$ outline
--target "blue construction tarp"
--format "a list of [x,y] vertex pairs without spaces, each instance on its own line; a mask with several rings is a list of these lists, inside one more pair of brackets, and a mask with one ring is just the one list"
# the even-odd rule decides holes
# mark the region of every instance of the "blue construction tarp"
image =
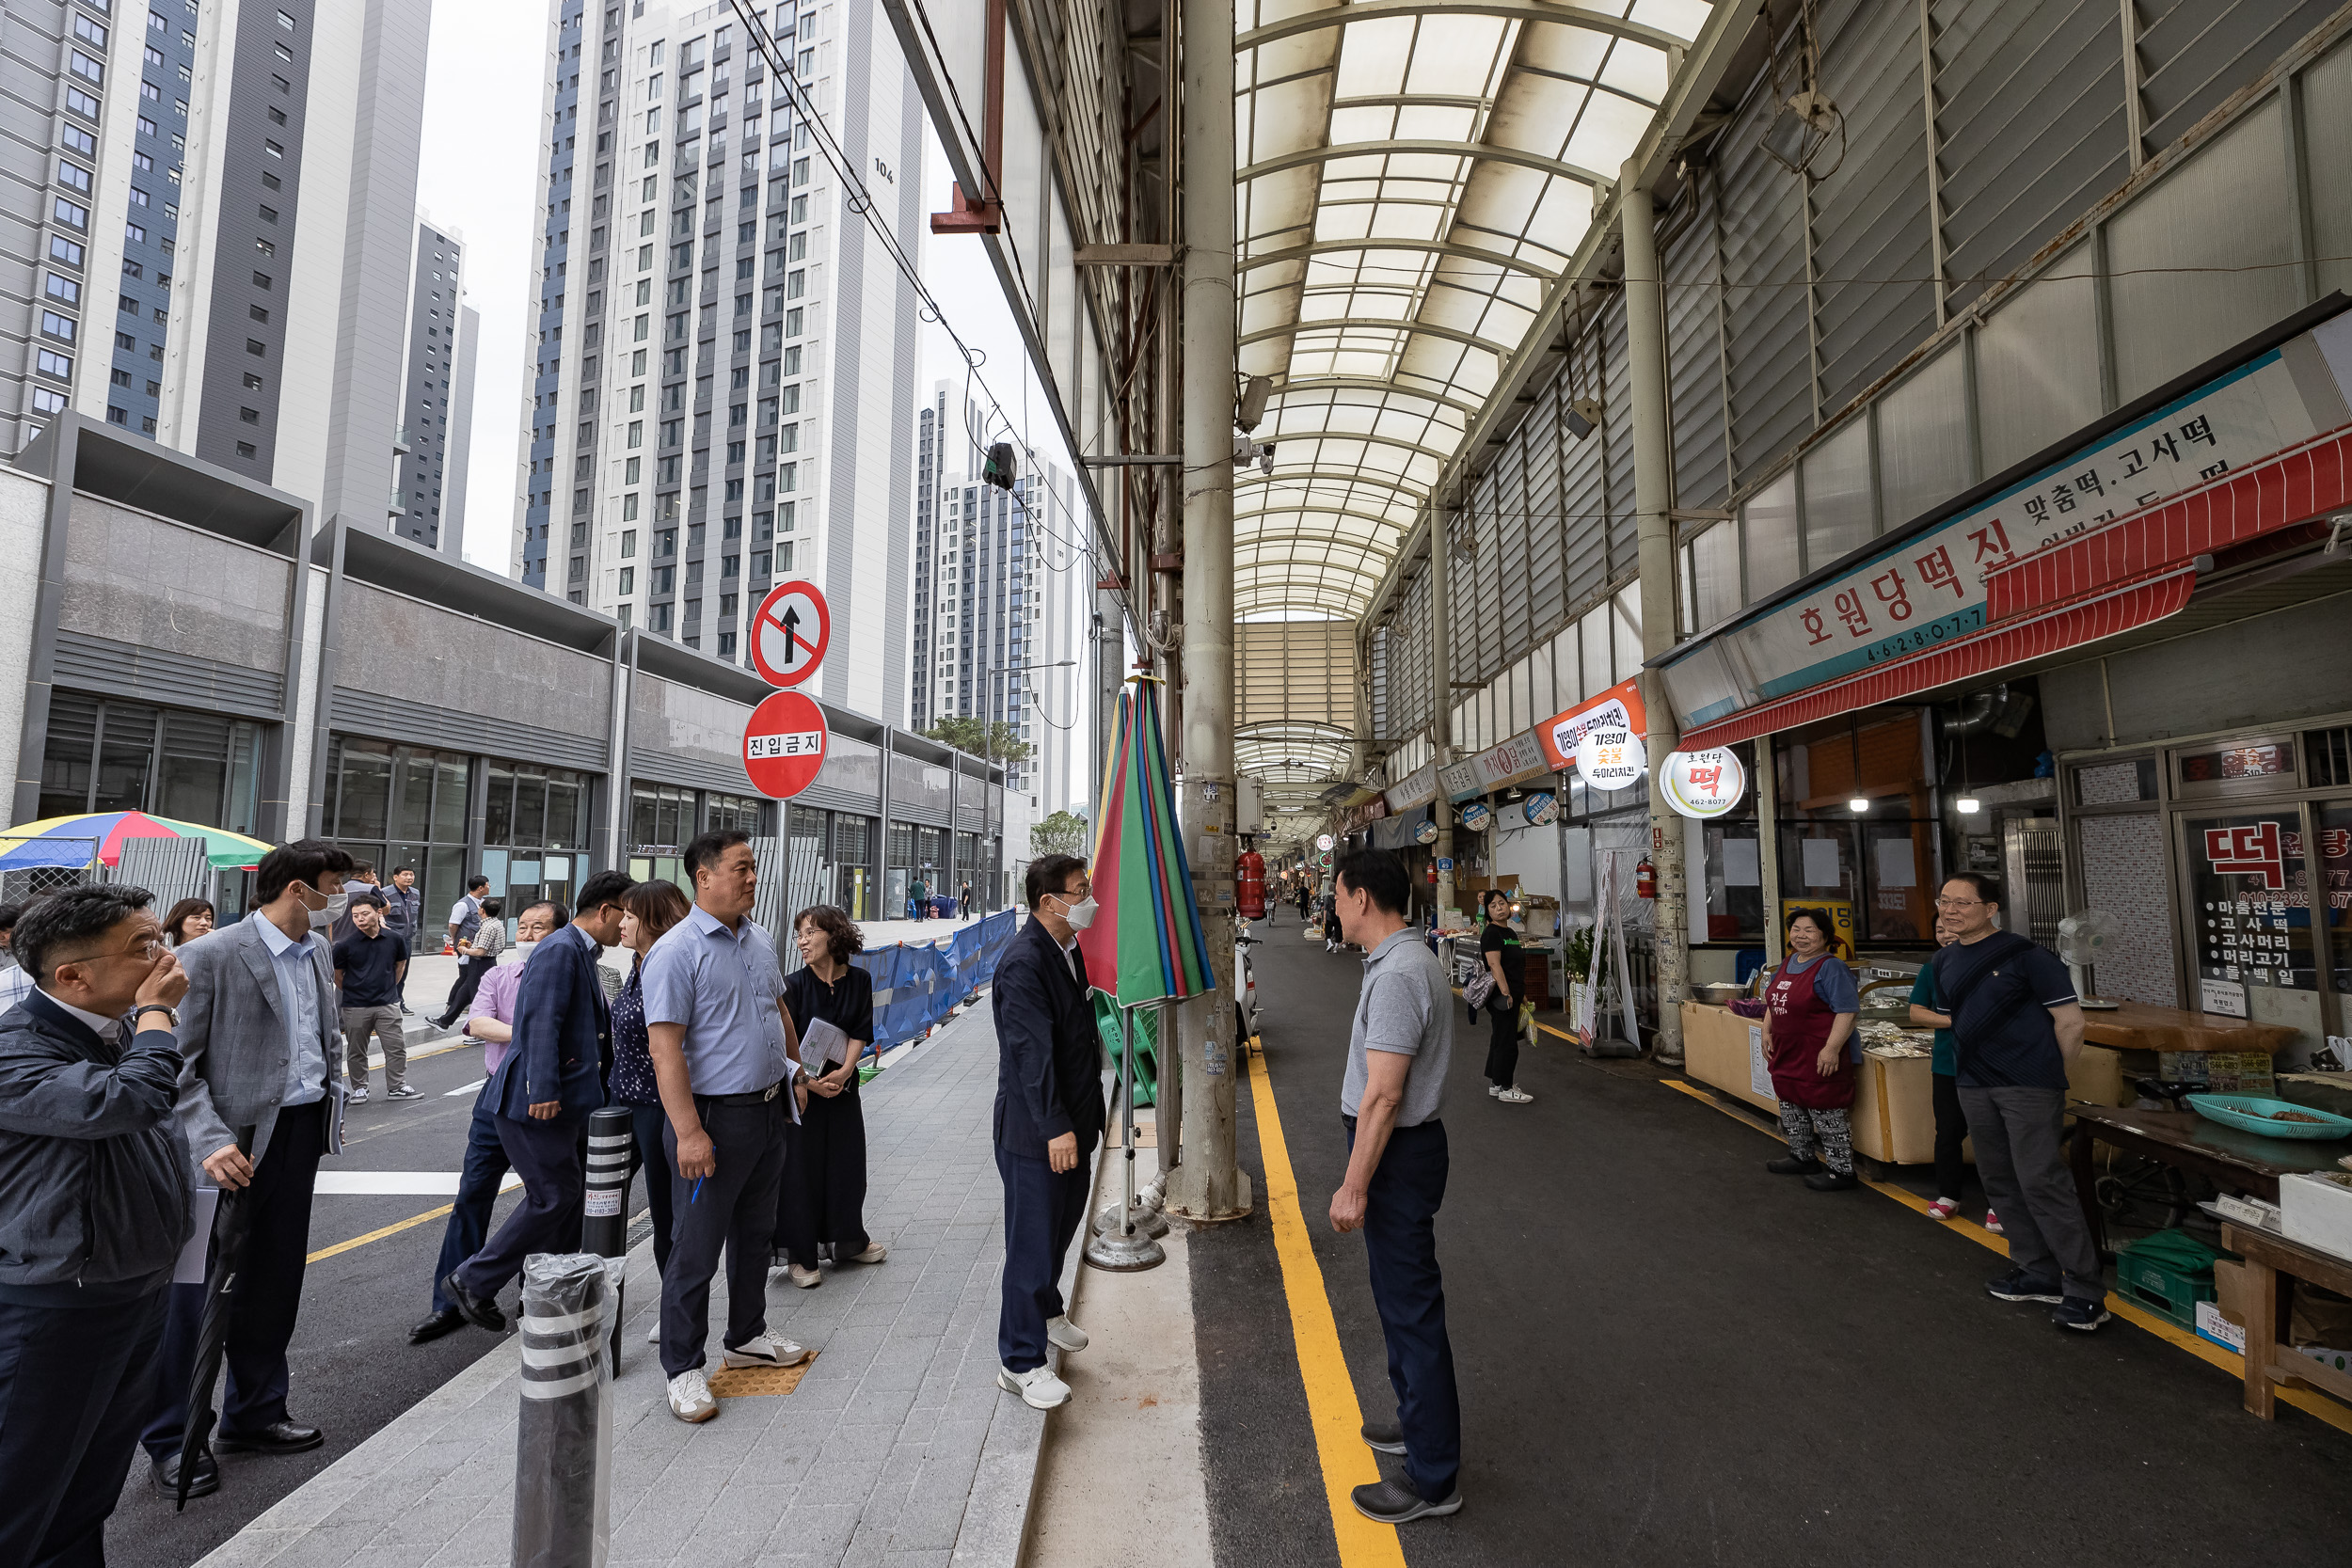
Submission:
[[852,961],[873,975],[876,1051],[882,1051],[920,1037],[991,978],[999,957],[1018,926],[1015,911],[994,912],[938,942],[893,944],[858,955]]

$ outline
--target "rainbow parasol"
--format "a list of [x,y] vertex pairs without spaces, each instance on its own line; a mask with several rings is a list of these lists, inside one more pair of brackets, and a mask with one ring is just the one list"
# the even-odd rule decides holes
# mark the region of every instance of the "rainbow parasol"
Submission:
[[1079,938],[1090,977],[1122,1007],[1197,996],[1214,989],[1198,907],[1180,834],[1153,680],[1136,676],[1120,695],[1105,763],[1100,823],[1091,871],[1092,889],[1103,912]]
[[96,862],[119,866],[125,840],[136,838],[194,838],[205,841],[207,861],[216,869],[253,868],[271,845],[230,831],[164,818],[133,810],[46,818],[0,831],[0,872],[41,868],[80,868]]

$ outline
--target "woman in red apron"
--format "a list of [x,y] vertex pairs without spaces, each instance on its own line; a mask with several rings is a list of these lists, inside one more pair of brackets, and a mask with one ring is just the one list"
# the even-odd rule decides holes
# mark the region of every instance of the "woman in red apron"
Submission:
[[1835,935],[1825,911],[1800,909],[1789,916],[1786,928],[1788,958],[1766,983],[1765,1055],[1779,1101],[1779,1117],[1788,1139],[1789,1154],[1767,1163],[1772,1173],[1803,1176],[1808,1187],[1821,1192],[1856,1187],[1849,1114],[1855,1091],[1859,1056],[1849,1049],[1860,1006],[1852,972],[1831,952]]

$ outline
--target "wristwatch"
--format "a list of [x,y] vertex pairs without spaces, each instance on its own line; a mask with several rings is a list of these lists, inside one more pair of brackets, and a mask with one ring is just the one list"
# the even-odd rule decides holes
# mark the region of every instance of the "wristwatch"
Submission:
[[180,1021],[176,1009],[169,1006],[162,1004],[147,1004],[135,1007],[133,1014],[135,1029],[139,1019],[150,1013],[159,1013],[165,1016],[169,1025],[176,1030]]

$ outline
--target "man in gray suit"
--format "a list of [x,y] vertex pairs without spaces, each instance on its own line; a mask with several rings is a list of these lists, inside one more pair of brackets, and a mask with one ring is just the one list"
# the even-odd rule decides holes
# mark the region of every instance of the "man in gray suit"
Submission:
[[[288,1351],[300,1302],[316,1173],[321,1155],[340,1148],[342,1088],[333,1065],[340,1036],[339,1010],[326,928],[348,905],[340,889],[353,857],[325,840],[304,839],[269,851],[255,872],[256,911],[249,918],[222,927],[180,955],[190,982],[178,1030],[183,1058],[175,1116],[199,1186],[242,1191],[252,1219],[233,1295],[226,1344],[227,1386],[215,1449],[222,1452],[294,1453],[318,1447],[325,1434],[288,1417]],[[175,1488],[203,1294],[201,1286],[177,1286],[157,1366],[154,1415],[142,1436],[159,1490]],[[217,1490],[217,1473],[209,1452],[199,1456],[190,1496]]]

